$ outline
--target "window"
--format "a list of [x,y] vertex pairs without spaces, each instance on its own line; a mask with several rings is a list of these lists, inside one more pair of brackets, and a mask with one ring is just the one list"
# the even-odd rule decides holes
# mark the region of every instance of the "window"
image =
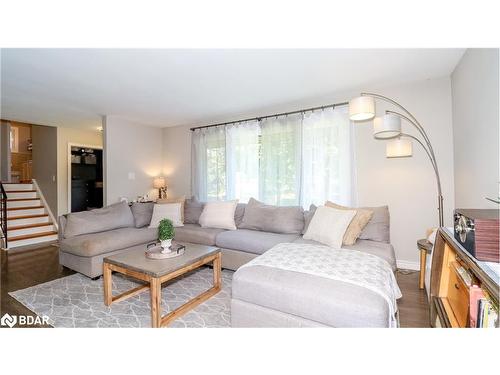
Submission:
[[352,204],[354,199],[352,140],[352,132],[346,106],[312,112],[237,123],[226,126],[198,129],[193,132],[193,192],[201,201],[210,200],[238,199],[242,202],[246,202],[252,197],[269,204],[284,205],[301,205],[307,208],[311,203],[323,204],[325,200],[332,200],[341,204]]

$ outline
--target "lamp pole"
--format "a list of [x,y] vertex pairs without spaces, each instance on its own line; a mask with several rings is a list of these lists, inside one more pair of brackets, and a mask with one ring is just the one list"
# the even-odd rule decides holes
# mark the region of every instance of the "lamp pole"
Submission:
[[436,159],[432,145],[428,136],[423,127],[413,115],[403,106],[394,100],[382,95],[373,93],[361,93],[361,96],[370,97],[374,99],[379,99],[389,103],[397,107],[402,110],[404,114],[398,112],[387,110],[386,113],[395,115],[408,122],[416,128],[424,140],[423,142],[416,137],[405,133],[400,133],[399,136],[407,137],[413,139],[423,147],[432,164],[435,173],[438,192],[438,211],[439,225],[440,227],[444,226],[443,207],[443,199],[440,176]]

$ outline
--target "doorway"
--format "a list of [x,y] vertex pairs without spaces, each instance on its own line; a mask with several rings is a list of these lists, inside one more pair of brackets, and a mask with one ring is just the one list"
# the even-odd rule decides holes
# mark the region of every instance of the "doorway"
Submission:
[[72,144],[68,144],[68,207],[71,212],[79,212],[103,207],[103,154],[102,147],[90,145]]

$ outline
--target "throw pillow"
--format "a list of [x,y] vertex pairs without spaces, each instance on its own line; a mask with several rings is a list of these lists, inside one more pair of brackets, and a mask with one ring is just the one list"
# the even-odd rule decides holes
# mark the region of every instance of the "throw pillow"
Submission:
[[184,222],[185,199],[185,196],[182,196],[178,198],[169,198],[157,199],[156,203],[158,204],[175,203],[181,203],[181,216],[183,224]]
[[303,238],[320,242],[336,249],[341,249],[344,235],[351,221],[357,212],[353,210],[340,210],[333,208],[324,206],[320,206],[316,210],[307,230],[303,237]]
[[174,227],[179,227],[184,225],[181,218],[181,203],[165,203],[163,204],[155,204],[153,210],[152,218],[150,223],[149,228],[158,228],[160,221],[166,218],[172,220]]
[[134,202],[131,206],[131,210],[134,217],[135,223],[135,228],[141,228],[145,226],[150,224],[153,212],[154,203],[149,202],[143,203]]
[[302,234],[305,234],[307,230],[311,220],[317,208],[317,206],[313,204],[311,204],[308,211],[304,211],[304,228],[302,232]]
[[184,218],[184,223],[191,224],[198,224],[200,216],[203,211],[204,205],[204,203],[200,202],[194,197],[185,201]]
[[359,237],[360,239],[376,241],[381,242],[390,243],[390,218],[388,206],[382,206],[380,207],[363,207],[363,208],[371,210],[374,212],[372,219],[371,219],[363,230]]
[[96,233],[126,227],[134,227],[135,225],[134,217],[129,206],[126,202],[120,202],[103,208],[73,213],[67,214],[67,220],[64,232],[64,237],[68,238],[84,234]]
[[239,228],[243,220],[244,215],[245,211],[246,205],[245,203],[238,203],[235,210],[235,223],[238,228]]
[[202,227],[209,228],[216,228],[223,229],[236,230],[235,217],[235,210],[239,200],[235,200],[231,201],[221,201],[207,202],[204,207],[199,219],[199,223]]
[[281,206],[267,205],[252,198],[251,198],[246,207],[242,222],[239,228],[263,231],[268,232],[288,234],[300,234],[304,227],[304,216],[302,207],[296,206]]
[[356,241],[365,227],[373,216],[373,211],[367,209],[359,208],[352,208],[338,205],[330,201],[325,202],[325,206],[335,208],[341,210],[355,210],[356,214],[349,225],[344,236],[343,241],[343,245],[354,245]]

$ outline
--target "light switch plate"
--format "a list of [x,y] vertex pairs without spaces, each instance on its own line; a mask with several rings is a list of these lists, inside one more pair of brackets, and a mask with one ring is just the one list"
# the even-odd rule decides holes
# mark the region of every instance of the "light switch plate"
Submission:
[[135,180],[135,173],[133,172],[128,172],[128,179],[131,180]]

